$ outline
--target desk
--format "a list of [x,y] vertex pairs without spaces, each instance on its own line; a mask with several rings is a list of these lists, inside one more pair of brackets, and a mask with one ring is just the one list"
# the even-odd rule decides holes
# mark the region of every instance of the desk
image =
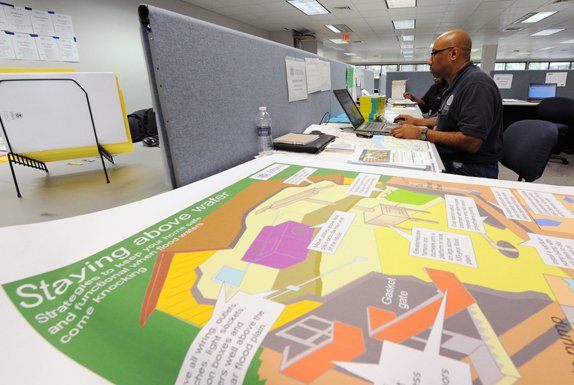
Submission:
[[[192,375],[216,361],[216,352],[235,363],[226,374],[246,375],[246,384],[265,378],[271,383],[324,379],[330,383],[345,383],[361,377],[390,383],[411,381],[413,372],[422,373],[429,383],[438,383],[447,369],[450,383],[471,385],[473,373],[483,383],[492,378],[510,383],[523,379],[527,383],[564,383],[572,380],[572,360],[567,350],[573,313],[569,281],[574,277],[574,188],[514,182],[271,156],[258,159],[181,188],[118,208],[48,223],[0,228],[0,284],[0,325],[2,332],[0,383],[78,384],[135,383],[174,384],[182,363],[196,367]],[[275,231],[290,229],[291,241],[281,237],[277,245],[281,258],[255,253]],[[269,299],[248,295],[270,291]],[[225,367],[211,368],[220,377]],[[254,371],[244,374],[252,359]],[[202,341],[203,355],[194,354]],[[17,286],[27,297],[16,297]],[[193,342],[192,355],[184,358]],[[248,339],[239,345],[240,335]]]
[[503,124],[504,130],[513,123],[517,121],[524,120],[537,119],[537,109],[539,102],[531,102],[522,100],[512,99],[503,99]]
[[[348,121],[345,123],[330,123],[321,126],[317,125],[312,125],[303,132],[308,133],[315,130],[319,130],[327,134],[338,136],[334,143],[344,143],[352,145],[356,148],[371,149],[403,150],[429,152],[431,158],[432,164],[427,171],[444,172],[444,167],[434,143],[417,140],[407,140],[395,138],[390,136],[376,135],[371,139],[357,137],[354,132]],[[313,159],[346,163],[352,153],[347,153],[330,151],[328,149],[318,154],[306,154],[293,152],[279,151],[275,151],[276,154],[291,157]],[[383,112],[383,116],[386,121],[393,121],[398,114],[408,114],[421,119],[423,116],[418,106],[406,108],[397,108],[387,103]]]

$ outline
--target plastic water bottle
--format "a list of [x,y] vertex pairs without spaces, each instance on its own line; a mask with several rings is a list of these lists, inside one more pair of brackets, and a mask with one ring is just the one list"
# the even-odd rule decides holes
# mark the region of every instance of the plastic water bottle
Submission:
[[271,155],[273,151],[273,146],[271,130],[272,120],[269,114],[266,110],[266,107],[259,107],[259,112],[255,119],[255,123],[257,128],[258,142],[258,153],[264,155]]

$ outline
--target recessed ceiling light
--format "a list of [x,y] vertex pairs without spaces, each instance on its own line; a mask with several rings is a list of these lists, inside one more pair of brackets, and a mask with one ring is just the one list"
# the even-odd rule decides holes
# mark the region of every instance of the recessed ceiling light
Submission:
[[356,56],[356,54],[351,52],[345,52],[344,54],[348,56]]
[[407,54],[412,54],[415,52],[412,50],[404,50],[400,52],[404,55]]
[[404,55],[404,58],[413,58],[413,55]]
[[415,20],[399,20],[397,21],[393,21],[394,28],[397,29],[414,29],[415,27]]
[[520,22],[523,23],[535,23],[544,19],[558,12],[556,11],[552,11],[554,12],[538,12],[533,14],[529,17],[522,21]]
[[547,29],[549,30],[544,30],[531,35],[532,36],[546,36],[551,35],[558,32],[565,30],[563,29]]
[[416,5],[416,0],[386,0],[387,6],[389,9],[400,8],[411,7],[415,7]]
[[401,44],[400,46],[402,49],[409,48],[414,48],[414,44]]
[[337,29],[337,28],[332,25],[325,25],[325,27],[326,27],[332,31],[333,32],[337,33],[341,33],[341,31]]
[[402,38],[403,41],[414,41],[415,36],[413,35],[403,35]]
[[348,41],[345,41],[341,39],[330,39],[328,40],[336,44],[348,44]]
[[329,14],[330,12],[321,5],[321,4],[314,0],[291,0],[287,2],[295,7],[307,15],[312,15]]
[[331,30],[336,33],[351,32],[353,32],[351,28],[350,28],[345,24],[336,24],[334,25],[324,25]]

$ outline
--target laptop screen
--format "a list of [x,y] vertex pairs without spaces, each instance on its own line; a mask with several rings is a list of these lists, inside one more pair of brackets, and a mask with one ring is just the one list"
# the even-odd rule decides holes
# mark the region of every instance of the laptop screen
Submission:
[[358,108],[352,99],[349,93],[346,89],[341,89],[339,90],[334,90],[333,92],[350,121],[355,129],[363,123],[364,123],[364,119],[360,112]]
[[543,99],[556,96],[556,90],[557,84],[530,83],[529,86],[529,90],[528,99]]

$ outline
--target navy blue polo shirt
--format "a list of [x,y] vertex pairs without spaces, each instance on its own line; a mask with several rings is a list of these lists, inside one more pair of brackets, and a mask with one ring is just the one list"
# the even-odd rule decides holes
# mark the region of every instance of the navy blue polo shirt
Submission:
[[498,88],[492,78],[470,61],[460,70],[444,92],[435,130],[450,132],[460,131],[465,135],[479,138],[483,140],[481,148],[475,153],[445,147],[437,144],[437,149],[442,159],[465,163],[478,164],[497,164],[502,157],[503,123],[502,99]]

